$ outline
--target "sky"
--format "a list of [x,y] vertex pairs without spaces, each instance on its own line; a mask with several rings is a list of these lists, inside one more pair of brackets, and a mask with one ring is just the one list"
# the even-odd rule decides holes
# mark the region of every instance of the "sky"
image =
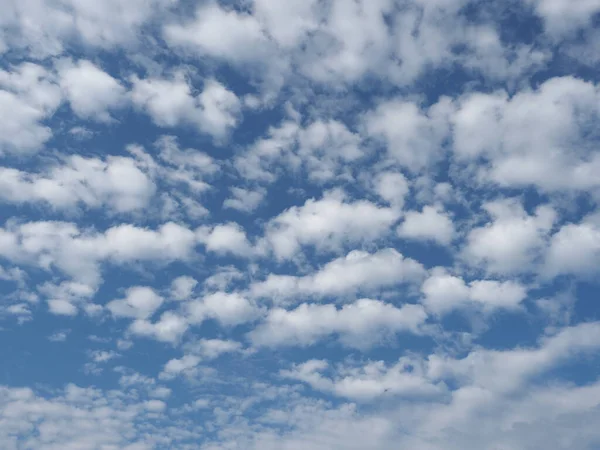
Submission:
[[561,450],[600,450],[600,308],[598,304],[600,265],[600,0],[102,0],[0,0],[0,448],[7,450]]

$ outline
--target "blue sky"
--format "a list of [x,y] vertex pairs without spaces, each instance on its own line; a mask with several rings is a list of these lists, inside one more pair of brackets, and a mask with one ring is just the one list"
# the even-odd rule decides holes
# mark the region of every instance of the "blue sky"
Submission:
[[599,35],[600,0],[533,0],[287,0],[191,1],[183,0],[1,0],[0,35],[0,446],[4,449],[128,450],[179,449],[309,450],[600,449],[600,325],[597,276],[600,265]]

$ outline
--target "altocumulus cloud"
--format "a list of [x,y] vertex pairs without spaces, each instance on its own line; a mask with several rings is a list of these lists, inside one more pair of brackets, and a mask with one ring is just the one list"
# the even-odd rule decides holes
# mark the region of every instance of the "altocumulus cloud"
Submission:
[[3,0],[0,21],[0,354],[0,446],[4,449],[142,450],[185,449],[313,450],[594,449],[600,446],[599,312],[596,296],[600,263],[600,87],[598,47],[599,0],[516,0],[509,2],[398,0],[135,0],[129,1]]

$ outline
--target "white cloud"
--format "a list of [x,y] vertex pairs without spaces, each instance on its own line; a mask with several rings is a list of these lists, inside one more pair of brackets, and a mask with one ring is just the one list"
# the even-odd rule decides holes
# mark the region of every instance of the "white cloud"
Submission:
[[544,19],[547,32],[555,37],[570,33],[586,26],[591,22],[594,15],[600,12],[600,2],[597,0],[583,0],[576,2],[571,2],[567,0],[524,0],[528,3],[534,6],[536,12]]
[[63,342],[67,340],[68,335],[70,332],[70,330],[66,330],[62,331],[58,331],[48,336],[48,340],[52,342]]
[[303,304],[290,311],[280,308],[270,310],[264,322],[258,325],[248,336],[254,345],[271,347],[284,346],[309,346],[331,335],[337,335],[341,343],[348,346],[365,349],[398,332],[403,331],[417,333],[428,316],[421,306],[408,304],[399,308],[376,300],[362,299],[338,309],[333,305]]
[[336,367],[336,375],[331,378],[323,375],[324,370],[329,369],[329,363],[324,360],[312,360],[295,366],[290,370],[281,371],[282,376],[307,383],[315,390],[331,393],[337,396],[360,401],[371,401],[379,398],[384,395],[389,396],[394,396],[398,395],[411,398],[426,397],[445,392],[444,385],[437,386],[427,380],[420,365],[414,363],[408,358],[401,358],[397,363],[389,367],[382,361],[369,362],[363,366],[355,367]]
[[190,323],[198,324],[209,319],[214,319],[224,326],[229,327],[234,327],[238,325],[256,320],[261,315],[261,310],[251,301],[237,293],[214,292],[205,296],[201,299],[189,302],[186,306],[189,316]]
[[464,259],[470,266],[483,265],[489,273],[512,274],[532,270],[532,264],[536,263],[544,246],[548,235],[554,223],[556,215],[555,211],[547,206],[539,206],[536,210],[534,215],[527,214],[520,202],[514,199],[505,199],[484,204],[484,209],[492,217],[492,221],[481,227],[474,228],[468,233],[466,245],[462,253]]
[[447,273],[444,269],[437,268],[432,271],[431,276],[424,282],[421,288],[424,296],[423,302],[427,309],[437,314],[443,314],[455,309],[470,308],[481,308],[486,313],[492,312],[498,309],[514,310],[519,308],[522,302],[527,296],[527,289],[522,285],[514,281],[476,280],[467,284],[462,278]]
[[583,323],[575,326],[565,328],[553,336],[543,338],[538,348],[529,348],[499,351],[495,350],[480,349],[474,350],[466,357],[462,359],[447,359],[432,355],[429,359],[429,376],[433,379],[457,379],[461,384],[474,385],[481,388],[501,392],[514,391],[523,388],[524,384],[535,375],[541,373],[578,354],[595,351],[599,345],[597,339],[600,334],[600,328],[598,323]]
[[198,104],[202,111],[201,118],[201,128],[206,132],[219,139],[226,137],[230,130],[234,129],[238,123],[241,110],[240,102],[237,96],[216,80],[212,79],[205,81],[203,91],[198,97]]
[[194,94],[192,87],[184,74],[179,72],[170,79],[153,78],[141,79],[136,77],[132,78],[133,87],[131,94],[132,101],[140,109],[145,111],[158,126],[171,128],[182,125],[192,125],[200,131],[208,134],[218,141],[226,138],[229,132],[237,126],[241,108],[239,100],[236,95],[214,79],[205,79],[202,93]]
[[91,62],[86,60],[75,61],[63,60],[57,63],[59,83],[75,114],[79,117],[85,119],[94,119],[100,121],[108,121],[112,119],[109,111],[124,105],[126,91],[120,82]]
[[101,280],[101,262],[110,262],[117,264],[140,262],[154,262],[160,264],[166,264],[174,260],[186,260],[192,257],[196,241],[194,232],[180,225],[171,222],[162,225],[155,230],[146,229],[129,224],[118,225],[107,229],[104,233],[93,230],[80,230],[74,223],[45,221],[20,224],[10,224],[5,228],[0,230],[0,255],[13,262],[37,267],[47,270],[56,269],[79,283],[95,287]]
[[510,99],[504,91],[490,94],[475,93],[466,95],[458,101],[458,109],[452,117],[455,156],[460,160],[476,160],[484,157],[490,164],[478,167],[478,180],[483,183],[496,183],[502,186],[518,188],[534,186],[544,191],[553,192],[561,190],[586,190],[598,187],[598,179],[594,176],[600,164],[600,159],[589,152],[590,144],[586,137],[592,130],[592,125],[600,113],[600,90],[594,84],[572,77],[555,77],[543,83],[534,91],[525,90],[517,93]]
[[38,152],[53,135],[51,128],[44,124],[44,120],[50,117],[59,106],[62,100],[61,93],[51,73],[41,66],[30,63],[24,63],[10,71],[0,70],[0,115],[2,119],[0,123],[0,153],[31,153]]
[[387,234],[391,225],[398,219],[399,212],[392,208],[379,207],[372,203],[364,200],[348,201],[345,194],[340,191],[329,191],[319,200],[309,199],[303,206],[290,208],[268,222],[266,229],[265,239],[272,249],[276,257],[280,260],[293,258],[304,244],[316,247],[318,251],[326,251],[337,250],[346,244],[372,241]]
[[169,0],[134,0],[124,3],[117,0],[108,0],[100,5],[94,2],[74,0],[65,0],[58,2],[51,0],[34,0],[24,3],[12,0],[7,0],[4,5],[5,13],[0,21],[0,52],[9,48],[21,51],[33,58],[42,58],[60,54],[73,43],[82,43],[87,46],[109,49],[116,47],[131,47],[136,45],[140,39],[140,29],[152,19],[163,14],[173,2]]
[[96,363],[103,363],[119,357],[120,356],[122,356],[116,352],[112,351],[106,351],[98,350],[90,353],[90,356],[92,360]]
[[189,376],[195,374],[194,370],[201,361],[200,357],[193,355],[186,355],[181,358],[169,360],[165,365],[159,377],[164,380],[171,379],[183,373]]
[[293,112],[288,112],[288,118],[275,127],[270,127],[265,137],[260,138],[253,143],[249,150],[236,158],[235,163],[236,168],[244,178],[255,180],[274,181],[278,175],[272,168],[281,165],[294,172],[304,170],[310,180],[317,183],[324,183],[336,179],[350,179],[354,177],[354,171],[358,171],[360,166],[352,167],[368,153],[362,145],[362,139],[359,134],[353,132],[342,122],[335,120],[314,120],[303,127]]
[[104,160],[97,158],[85,158],[74,154],[62,164],[49,165],[42,173],[26,172],[11,168],[0,167],[0,198],[6,202],[15,203],[32,203],[39,202],[46,203],[56,209],[72,209],[82,204],[90,208],[100,208],[107,205],[117,213],[134,212],[146,207],[156,189],[153,180],[141,170],[133,159],[119,156],[109,156]]
[[165,311],[157,322],[152,322],[142,319],[135,320],[129,327],[129,332],[134,335],[150,338],[163,342],[174,344],[178,343],[189,327],[188,321],[183,317],[171,311]]
[[303,51],[296,56],[304,74],[316,82],[343,83],[360,80],[365,75],[386,70],[393,44],[389,34],[389,29],[385,22],[384,16],[392,11],[391,3],[387,0],[361,1],[354,2],[334,1],[330,6],[319,11],[315,18],[314,26],[318,28],[303,45]]
[[198,283],[197,279],[187,276],[180,276],[172,281],[171,286],[171,290],[170,295],[173,299],[178,300],[186,300],[190,298],[194,290]]
[[273,38],[281,48],[290,48],[295,47],[305,36],[307,32],[314,30],[317,26],[316,8],[317,4],[317,0],[294,0],[288,1],[285,5],[267,0],[255,0],[254,5],[255,16],[263,25],[268,32],[269,36]]
[[424,274],[424,269],[419,263],[412,259],[404,257],[394,249],[388,248],[372,253],[356,250],[352,251],[343,257],[337,258],[329,262],[316,272],[306,276],[277,275],[271,274],[263,281],[254,283],[249,287],[253,296],[270,298],[276,302],[291,298],[302,298],[306,296],[322,297],[354,294],[359,291],[366,292],[393,286],[403,283],[420,281]]
[[245,231],[239,224],[233,223],[215,225],[212,229],[206,227],[202,227],[197,230],[198,241],[204,244],[207,250],[219,254],[230,254],[240,256],[249,256],[252,252],[252,247],[247,238]]
[[242,345],[238,342],[229,340],[213,339],[202,339],[191,346],[192,351],[201,355],[206,359],[213,359],[218,357],[223,354],[234,352],[241,350]]
[[252,190],[236,187],[231,187],[230,189],[232,197],[226,199],[223,203],[223,208],[230,208],[249,213],[254,211],[263,201],[266,194],[265,190],[261,188],[253,189]]
[[154,290],[148,287],[137,286],[127,289],[125,297],[122,299],[113,300],[107,303],[106,307],[115,317],[119,318],[123,317],[126,318],[147,319],[152,316],[157,309],[163,304],[163,298],[157,294]]
[[379,172],[374,182],[374,191],[384,200],[393,206],[401,209],[404,205],[405,199],[409,192],[409,184],[403,174],[396,172]]
[[404,238],[436,242],[442,245],[449,245],[453,239],[455,234],[454,226],[451,218],[448,213],[441,211],[439,207],[433,206],[426,206],[420,211],[410,211],[405,213],[403,222],[398,226],[397,231],[398,235]]
[[238,63],[252,61],[258,58],[264,52],[268,42],[255,18],[248,14],[238,12],[233,9],[226,10],[213,1],[197,9],[194,20],[179,24],[171,24],[166,26],[163,33],[166,40],[171,46],[183,48],[194,53],[221,58],[233,63]]
[[578,224],[569,223],[562,226],[552,237],[545,258],[543,273],[547,278],[562,274],[569,274],[585,276],[597,273],[600,261],[600,222],[591,216]]
[[[594,278],[600,266],[600,216],[593,212],[600,198],[598,139],[600,88],[594,77],[597,0],[526,0],[515,2],[474,2],[470,0],[263,0],[182,2],[178,0],[3,0],[0,21],[0,157],[0,197],[5,218],[0,228],[0,327],[6,342],[19,337],[34,362],[38,353],[54,346],[57,369],[35,374],[45,393],[0,386],[0,442],[8,449],[112,450],[191,449],[306,450],[475,450],[595,448],[600,439],[600,383],[594,380],[600,325],[577,313],[593,299]],[[115,382],[116,391],[56,385],[65,358],[102,386]],[[51,344],[45,339],[69,321],[69,345]],[[6,380],[37,368],[18,358],[17,374],[7,365]],[[430,241],[446,246],[441,254],[410,241]],[[157,377],[173,381],[173,398]],[[161,127],[173,133],[157,139]]]
[[442,99],[436,104],[430,107],[428,111],[422,111],[417,104],[400,100],[392,100],[381,103],[372,111],[365,114],[364,119],[366,130],[369,136],[379,139],[385,144],[388,155],[409,170],[416,172],[439,160],[443,153],[442,142],[448,132],[448,117],[451,110],[450,100]]
[[46,297],[50,312],[54,314],[72,316],[76,315],[81,308],[92,316],[96,310],[96,306],[90,303],[96,292],[95,286],[73,281],[64,281],[59,284],[45,283],[37,289],[42,296]]
[[179,447],[186,439],[198,435],[193,430],[187,430],[165,417],[174,426],[170,431],[160,430],[153,425],[140,427],[139,422],[150,424],[160,414],[165,412],[166,404],[158,400],[150,400],[116,390],[104,391],[93,388],[83,388],[70,384],[61,389],[53,390],[53,395],[41,395],[28,388],[21,388],[1,386],[0,391],[0,413],[4,418],[0,427],[0,439],[6,449],[31,448],[48,450],[60,448],[65,450],[88,449],[97,449],[150,450],[159,444]]
[[209,361],[215,359],[224,354],[229,353],[236,352],[241,349],[241,344],[237,342],[217,339],[202,339],[192,344],[186,344],[186,348],[189,352],[181,358],[172,359],[167,362],[159,376],[162,379],[172,379],[180,375],[184,375],[189,378],[194,377],[198,372],[197,367],[204,361]]

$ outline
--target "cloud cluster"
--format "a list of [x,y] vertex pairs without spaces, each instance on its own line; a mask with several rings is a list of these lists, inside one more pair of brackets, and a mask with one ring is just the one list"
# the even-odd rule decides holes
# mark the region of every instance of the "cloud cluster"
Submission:
[[8,449],[154,450],[171,449],[328,450],[591,449],[599,446],[600,387],[596,371],[600,332],[595,295],[600,264],[600,159],[598,54],[600,3],[596,0],[516,0],[504,3],[463,0],[205,0],[105,0],[4,0],[0,20],[0,325],[4,366],[0,379],[0,443]]

